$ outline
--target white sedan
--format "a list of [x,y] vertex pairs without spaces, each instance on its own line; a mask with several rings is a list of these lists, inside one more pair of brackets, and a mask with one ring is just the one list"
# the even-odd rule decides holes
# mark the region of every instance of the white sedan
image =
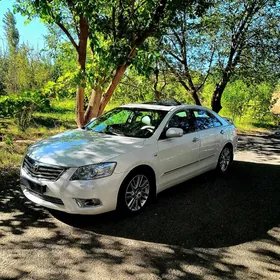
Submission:
[[45,207],[76,214],[99,214],[117,209],[130,213],[137,213],[162,191],[212,169],[216,169],[222,173],[227,171],[233,159],[233,155],[237,145],[237,135],[235,127],[229,120],[223,118],[214,112],[201,106],[189,105],[178,105],[173,102],[152,102],[150,103],[125,105],[111,110],[91,122],[83,128],[65,132],[38,142],[29,147],[21,168],[21,187],[25,196],[30,200]]

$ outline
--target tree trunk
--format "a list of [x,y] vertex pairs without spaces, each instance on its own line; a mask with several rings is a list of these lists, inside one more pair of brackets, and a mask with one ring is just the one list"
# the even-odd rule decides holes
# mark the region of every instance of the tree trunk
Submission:
[[83,110],[84,104],[84,88],[82,86],[78,85],[76,93],[76,122],[78,127],[82,127],[84,124],[84,108]]
[[162,100],[161,99],[161,92],[157,90],[155,90],[155,99],[158,101]]
[[106,106],[114,92],[117,86],[122,78],[124,74],[126,69],[127,69],[127,65],[125,64],[123,64],[118,67],[118,68],[113,79],[112,80],[106,92],[103,96],[101,100],[98,112],[98,116],[102,114]]
[[195,102],[195,104],[201,106],[201,103],[196,90],[195,89],[191,89],[190,92],[191,95]]
[[198,95],[197,93],[197,89],[196,91],[195,87],[189,88],[187,84],[184,82],[186,81],[180,80],[179,81],[181,84],[192,97],[196,105],[202,106],[201,105],[201,103]]
[[78,127],[82,127],[85,123],[84,114],[84,86],[85,82],[84,77],[85,73],[86,53],[87,49],[88,31],[88,25],[85,18],[82,15],[80,18],[80,26],[79,45],[77,50],[78,52],[78,62],[80,66],[81,76],[82,74],[82,79],[79,84],[77,88],[76,97],[76,120]]
[[212,110],[216,112],[217,114],[222,109],[221,102],[222,95],[225,88],[228,82],[228,79],[221,79],[223,80],[219,83],[217,85],[215,89],[212,97],[211,104]]
[[85,113],[84,119],[86,124],[93,118],[98,116],[99,109],[100,105],[101,97],[101,89],[99,88],[95,88],[97,89],[92,89],[92,93],[90,99],[89,104]]

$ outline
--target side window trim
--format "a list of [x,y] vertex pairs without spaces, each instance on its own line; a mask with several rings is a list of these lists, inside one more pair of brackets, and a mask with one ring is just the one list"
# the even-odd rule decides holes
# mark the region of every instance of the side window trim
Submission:
[[[202,108],[204,109],[197,109],[193,108],[193,113],[196,120],[196,125],[197,131],[200,131],[214,128],[219,127],[223,125],[221,122],[216,116],[206,109]],[[216,121],[215,123],[219,123],[218,127],[213,125],[212,127],[203,128],[199,128],[198,124],[197,123],[198,120],[194,112],[197,111],[202,111],[211,118],[212,123],[214,124],[214,118]]]
[[[195,117],[194,115],[193,108],[184,108],[186,109],[181,109],[177,111],[174,112],[170,117],[162,131],[158,139],[159,140],[164,140],[166,139],[165,135],[162,134],[166,132],[166,129],[171,119],[176,115],[182,112],[185,112],[187,116],[188,112],[190,112],[194,121],[195,121]],[[184,137],[184,135],[188,134],[193,133],[198,131],[197,128],[196,123],[193,125],[195,126],[195,130],[192,132],[185,133],[184,131],[184,134],[182,137]]]

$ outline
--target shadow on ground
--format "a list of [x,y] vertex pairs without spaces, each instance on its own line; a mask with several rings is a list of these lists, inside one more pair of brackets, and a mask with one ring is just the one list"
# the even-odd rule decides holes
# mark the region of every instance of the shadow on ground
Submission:
[[247,151],[254,152],[258,154],[264,158],[267,156],[275,156],[275,157],[280,154],[280,139],[267,134],[267,135],[258,136],[252,135],[248,135],[240,134],[238,140],[238,150],[241,151]]
[[97,216],[88,216],[68,215],[63,213],[50,211],[56,218],[70,225],[97,233],[152,242],[183,246],[187,248],[199,247],[208,248],[217,248],[240,244],[254,239],[263,238],[268,230],[280,223],[280,215],[279,211],[280,199],[279,179],[280,165],[268,165],[235,161],[229,174],[223,178],[214,176],[213,173],[208,173],[164,192],[159,195],[157,203],[149,206],[140,215],[123,219],[114,212]]
[[[32,203],[25,198],[20,189],[19,184],[19,170],[15,168],[10,168],[0,168],[0,217],[1,215],[0,224],[0,237],[6,234],[11,232],[12,234],[19,235],[24,234],[25,230],[28,230],[29,228],[42,227],[55,228],[55,223],[47,222],[46,219],[49,215],[48,211],[39,206]],[[12,213],[8,219],[4,219],[5,214],[9,214]],[[7,231],[1,231],[2,226],[10,230]]]
[[[157,203],[149,205],[139,216],[123,218],[114,213],[92,216],[69,215],[54,211],[48,211],[29,202],[22,196],[18,184],[18,169],[0,169],[0,259],[3,263],[0,275],[0,279],[106,279],[110,278],[119,279],[240,279],[279,279],[280,253],[280,214],[279,210],[280,200],[279,178],[280,165],[254,163],[235,161],[228,175],[223,177],[217,177],[211,172],[179,185],[160,194]],[[152,242],[152,243],[139,242],[136,240]],[[63,225],[60,221],[71,226]]]

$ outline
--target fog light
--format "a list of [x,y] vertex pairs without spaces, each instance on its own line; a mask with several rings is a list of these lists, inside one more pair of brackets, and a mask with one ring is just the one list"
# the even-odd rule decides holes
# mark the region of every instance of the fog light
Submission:
[[75,200],[77,204],[80,208],[90,207],[97,206],[101,205],[101,201],[100,200],[95,198],[91,199],[78,199],[76,198]]

